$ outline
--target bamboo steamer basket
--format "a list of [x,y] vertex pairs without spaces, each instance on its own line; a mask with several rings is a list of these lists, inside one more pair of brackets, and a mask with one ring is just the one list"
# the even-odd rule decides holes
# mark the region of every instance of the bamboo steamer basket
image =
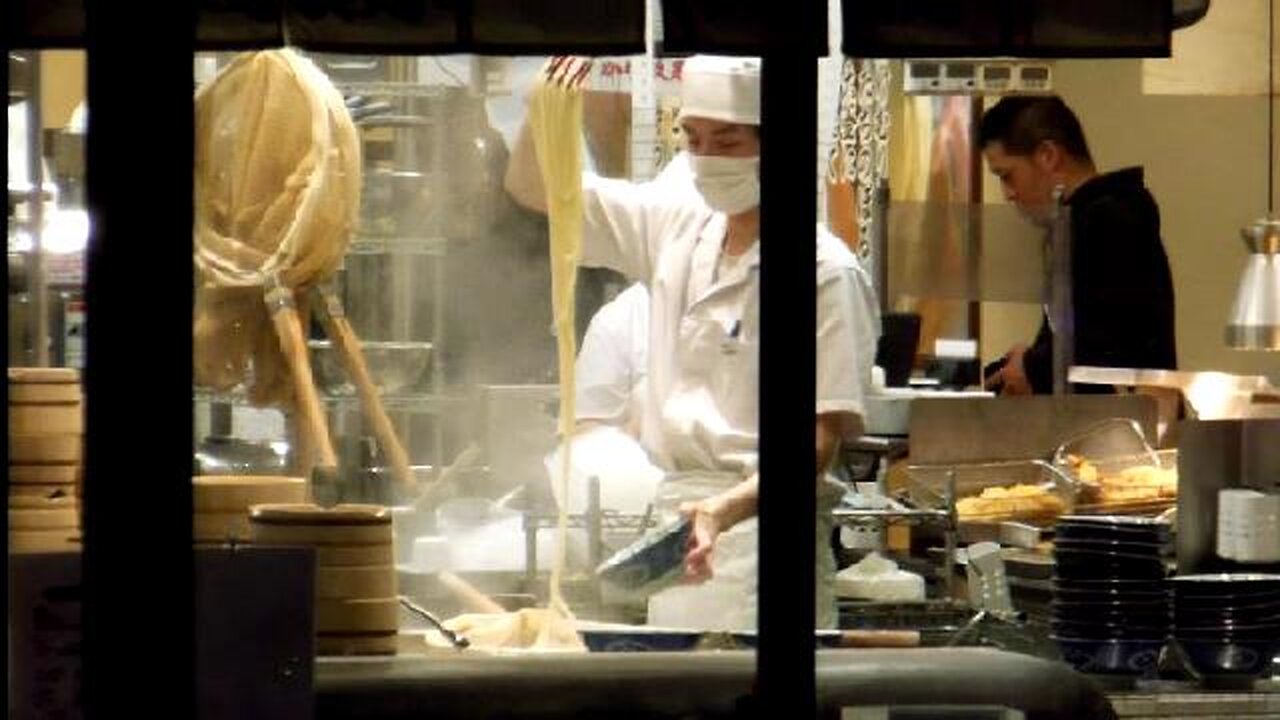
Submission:
[[218,543],[226,541],[248,541],[251,535],[249,509],[252,505],[261,503],[301,501],[305,497],[306,485],[303,478],[280,476],[197,476],[193,478],[193,539],[199,543]]
[[318,567],[366,566],[372,565],[393,566],[395,557],[394,546],[388,542],[383,544],[323,545],[314,545]]
[[69,496],[55,497],[44,497],[36,495],[16,496],[11,495],[8,502],[8,506],[11,511],[16,509],[23,510],[76,509],[79,504],[77,499]]
[[249,517],[247,510],[236,512],[196,512],[193,516],[193,540],[199,543],[219,543],[232,540],[246,543],[250,536]]
[[9,403],[9,430],[11,434],[20,435],[82,435],[84,427],[82,404],[77,403],[17,404]]
[[318,633],[395,633],[398,629],[399,600],[395,597],[348,599],[318,598],[315,603],[316,625]]
[[75,368],[47,367],[9,367],[8,376],[11,386],[15,384],[80,384],[80,371]]
[[16,464],[76,464],[81,461],[83,448],[82,436],[78,434],[17,434],[11,426],[9,438],[9,462]]
[[12,464],[9,468],[9,479],[12,486],[29,484],[48,485],[68,485],[73,486],[81,480],[81,466],[76,464],[58,464],[38,465]]
[[247,518],[250,507],[257,504],[302,503],[307,495],[305,478],[280,476],[195,476],[193,480],[193,505],[196,513],[213,513],[242,512]]
[[9,404],[81,404],[83,399],[82,390],[78,384],[22,383],[11,383],[9,389]]
[[391,565],[364,565],[330,566],[317,562],[316,577],[316,598],[321,599],[347,599],[396,597],[397,587],[395,568]]
[[34,508],[28,507],[15,507],[11,502],[8,512],[9,529],[13,531],[76,530],[79,526],[79,512],[78,507],[73,505],[64,507],[54,506]]
[[254,505],[251,509],[252,542],[258,544],[330,546],[390,545],[394,538],[390,512],[383,505],[341,504],[331,508],[324,508],[308,503]]
[[79,549],[80,524],[79,505],[74,497],[62,497],[20,496],[10,496],[8,513],[9,531],[9,551],[16,553],[50,552]]
[[8,538],[8,548],[10,554],[18,554],[52,552],[81,551],[82,547],[80,532],[76,529],[61,529],[59,530],[10,531]]
[[318,655],[389,655],[396,654],[398,645],[398,633],[318,633],[316,647]]
[[317,653],[321,655],[395,655],[398,644],[399,606],[394,559],[394,534],[391,514],[385,506],[344,504],[325,509],[309,503],[254,505],[251,510],[251,539],[254,544],[302,545],[314,548],[317,554],[315,597]]
[[79,435],[83,433],[82,396],[79,371],[73,368],[9,368],[9,434],[14,435]]
[[17,497],[38,497],[49,498],[58,496],[80,498],[80,488],[74,484],[33,484],[10,484],[9,489],[9,496],[11,501]]

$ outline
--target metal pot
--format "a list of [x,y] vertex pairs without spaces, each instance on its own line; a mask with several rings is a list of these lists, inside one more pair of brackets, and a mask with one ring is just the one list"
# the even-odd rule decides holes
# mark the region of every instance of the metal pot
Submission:
[[360,231],[362,235],[402,238],[437,238],[441,231],[439,220],[440,181],[434,173],[386,168],[374,168],[364,172],[360,218]]

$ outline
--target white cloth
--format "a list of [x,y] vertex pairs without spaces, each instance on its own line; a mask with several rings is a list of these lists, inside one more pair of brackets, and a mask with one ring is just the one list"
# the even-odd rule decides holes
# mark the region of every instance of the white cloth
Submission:
[[[753,517],[742,521],[718,537],[711,556],[712,577],[703,583],[675,585],[649,597],[647,612],[648,623],[657,626],[723,631],[753,631],[757,629],[758,607],[758,550],[759,536],[757,519]],[[838,617],[835,602],[835,559],[829,543],[834,525],[829,511],[839,499],[839,491],[827,485],[818,497],[819,514],[815,529],[815,623],[818,628],[836,628]],[[668,475],[658,488],[654,508],[661,524],[669,523],[678,517],[678,508],[681,502],[698,500],[728,489],[741,480],[734,472],[695,471]]]
[[[756,468],[759,317],[759,243],[749,249],[733,272],[712,281],[727,225],[726,217],[707,208],[687,187],[671,182],[636,184],[589,175],[584,180],[584,231],[581,265],[610,267],[646,284],[650,293],[649,354],[641,442],[659,465],[670,470],[710,469],[738,471],[744,478]],[[873,290],[865,272],[843,243],[820,227],[817,232],[817,412],[862,416],[879,326]],[[861,422],[852,422],[844,429],[847,440],[859,435]]]
[[[664,476],[664,472],[652,464],[647,455],[632,435],[614,425],[599,425],[576,432],[573,437],[570,477],[567,486],[568,494],[567,513],[578,514],[587,512],[589,487],[592,478],[598,479],[601,509],[641,516],[653,499],[655,491]],[[562,442],[544,461],[554,498],[560,505],[559,486],[555,481],[562,468],[564,446]],[[627,542],[635,540],[634,531],[627,531]]]
[[576,419],[601,422],[633,430],[638,434],[646,371],[649,317],[649,294],[643,284],[636,282],[599,309],[589,323],[576,362]]

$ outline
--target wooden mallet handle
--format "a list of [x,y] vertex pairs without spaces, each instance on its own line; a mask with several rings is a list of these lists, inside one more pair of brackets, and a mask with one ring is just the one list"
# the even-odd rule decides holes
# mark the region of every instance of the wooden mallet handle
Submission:
[[[314,385],[311,367],[300,320],[291,290],[275,280],[267,285],[265,300],[280,342],[281,350],[289,365],[293,383],[298,426],[304,449],[300,462],[302,474],[308,476],[314,464],[337,467],[337,459],[328,432],[327,426]],[[305,448],[312,448],[317,457],[310,457],[311,453]]]
[[318,289],[323,305],[322,317],[326,330],[338,353],[345,370],[353,380],[365,415],[398,483],[412,496],[416,494],[416,485],[407,454],[394,429],[369,372],[359,340],[349,322],[333,288],[322,284]]

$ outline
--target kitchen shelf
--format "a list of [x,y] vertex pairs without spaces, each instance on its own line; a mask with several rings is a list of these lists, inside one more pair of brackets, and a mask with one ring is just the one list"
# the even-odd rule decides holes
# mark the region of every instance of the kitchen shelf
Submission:
[[954,522],[951,513],[945,510],[906,509],[900,510],[837,508],[832,511],[835,522],[839,525],[856,526],[886,522],[903,522],[911,524],[937,523],[946,526]]
[[[631,530],[639,533],[657,525],[656,521],[649,515],[624,514],[611,511],[605,511],[600,514],[600,525],[602,530],[621,531]],[[525,531],[531,530],[552,529],[558,527],[558,514],[539,514],[527,512],[523,514]],[[586,514],[569,514],[566,519],[568,528],[585,528],[590,526],[590,517]]]
[[[465,398],[431,393],[399,393],[381,395],[385,410],[389,412],[399,411],[428,414],[442,412],[459,408],[467,402]],[[238,406],[248,406],[252,405],[245,391],[239,390],[224,392],[217,392],[197,387],[193,392],[193,400],[198,401],[227,403]],[[328,409],[347,410],[361,410],[360,401],[358,395],[330,395],[321,393],[318,398]]]
[[387,81],[363,81],[361,82],[334,82],[335,86],[345,95],[385,96],[427,98],[439,97],[443,95],[442,86],[420,84],[416,81],[401,82]]
[[884,526],[894,522],[912,525],[937,525],[941,527],[945,540],[943,555],[944,564],[940,569],[940,575],[944,585],[945,599],[953,598],[955,593],[955,569],[958,565],[957,558],[959,526],[952,495],[948,495],[948,499],[944,508],[930,509],[863,509],[839,507],[832,510],[833,522],[838,526],[849,527]]

